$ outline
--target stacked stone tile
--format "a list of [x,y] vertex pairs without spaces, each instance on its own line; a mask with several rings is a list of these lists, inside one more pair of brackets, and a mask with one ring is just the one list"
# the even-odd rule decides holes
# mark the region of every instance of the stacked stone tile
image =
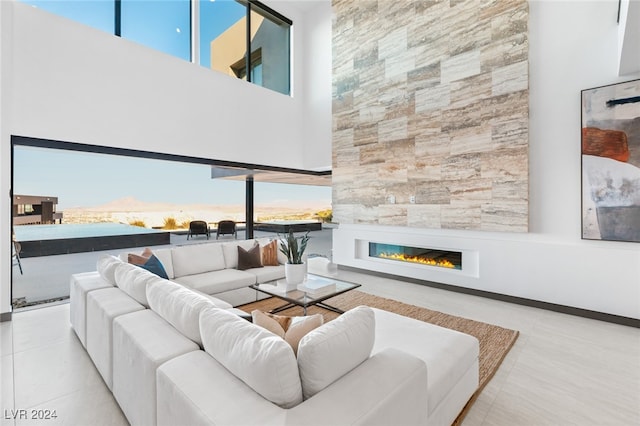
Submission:
[[525,0],[451,1],[333,0],[333,207],[335,220],[340,223],[363,223],[431,228],[526,232],[528,228],[528,6]]

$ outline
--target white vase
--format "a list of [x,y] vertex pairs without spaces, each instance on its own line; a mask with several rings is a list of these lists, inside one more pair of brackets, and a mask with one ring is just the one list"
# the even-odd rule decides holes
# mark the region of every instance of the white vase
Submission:
[[286,281],[288,286],[296,286],[304,281],[306,277],[307,268],[305,263],[299,264],[293,264],[285,263],[285,275]]

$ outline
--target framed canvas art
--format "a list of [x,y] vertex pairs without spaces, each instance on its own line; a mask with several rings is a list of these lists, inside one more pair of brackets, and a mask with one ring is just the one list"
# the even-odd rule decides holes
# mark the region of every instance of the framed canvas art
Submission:
[[609,85],[581,91],[582,111],[582,130],[581,146],[582,168],[582,239],[617,241],[640,242],[640,79],[632,81]]

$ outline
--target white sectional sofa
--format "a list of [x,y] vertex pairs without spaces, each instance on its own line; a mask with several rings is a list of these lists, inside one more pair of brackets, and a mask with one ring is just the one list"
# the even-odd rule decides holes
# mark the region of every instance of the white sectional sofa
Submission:
[[153,254],[160,260],[170,280],[226,301],[235,306],[255,301],[257,297],[261,297],[256,291],[248,288],[249,285],[271,281],[284,278],[284,264],[286,260],[282,254],[278,254],[279,266],[266,266],[244,270],[238,270],[238,245],[247,251],[257,243],[263,246],[270,242],[268,238],[244,240],[221,243],[208,243],[188,245],[154,250]]
[[75,274],[71,278],[71,324],[130,423],[136,425],[210,424],[266,425],[419,424],[448,425],[455,419],[478,386],[478,340],[471,336],[381,310],[364,307],[354,309],[312,331],[300,341],[297,356],[282,338],[246,320],[247,315],[226,302],[159,277],[143,269],[110,256],[99,260],[96,273]]

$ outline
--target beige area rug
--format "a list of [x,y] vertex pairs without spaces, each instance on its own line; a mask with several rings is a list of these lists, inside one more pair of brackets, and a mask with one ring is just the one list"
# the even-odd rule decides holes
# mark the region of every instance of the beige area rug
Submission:
[[[479,366],[479,388],[466,405],[453,424],[459,425],[482,390],[493,376],[516,340],[519,332],[489,324],[455,316],[368,294],[357,290],[354,290],[327,300],[328,304],[346,311],[357,306],[365,305],[389,311],[475,336],[480,341]],[[249,313],[255,309],[263,311],[268,311],[284,304],[282,300],[273,297],[238,307]],[[336,318],[338,314],[315,306],[308,309],[307,314],[321,313],[326,321]],[[294,316],[302,314],[302,308],[294,307],[278,314]]]

